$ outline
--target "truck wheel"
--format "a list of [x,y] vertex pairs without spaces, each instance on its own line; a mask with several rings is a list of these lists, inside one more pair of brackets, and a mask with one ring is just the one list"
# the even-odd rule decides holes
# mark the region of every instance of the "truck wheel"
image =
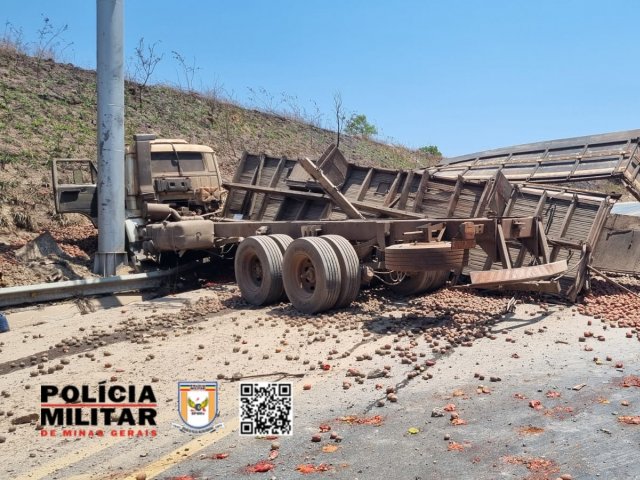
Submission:
[[360,264],[358,256],[355,250],[349,241],[344,237],[337,235],[326,235],[319,237],[329,243],[337,257],[340,266],[341,280],[341,289],[339,297],[334,306],[336,308],[341,308],[349,306],[358,296],[360,289]]
[[283,256],[285,252],[288,247],[293,241],[292,237],[288,235],[284,234],[273,234],[267,236],[274,240],[278,245]]
[[443,286],[449,276],[449,271],[423,271],[421,272],[409,272],[405,274],[405,279],[399,284],[390,286],[391,290],[400,295],[407,296],[420,294],[437,289]]
[[431,280],[431,272],[423,271],[419,272],[405,272],[405,278],[398,284],[388,286],[395,293],[399,295],[406,296],[415,295],[426,291],[426,286]]
[[460,249],[451,249],[451,242],[445,241],[440,242],[428,242],[404,244],[397,244],[385,248],[385,266],[390,270],[403,272],[408,272],[414,269],[421,271],[445,271],[453,270],[460,271],[468,260],[468,254],[466,250]]
[[295,308],[305,313],[316,313],[332,308],[336,303],[340,294],[341,284],[341,275],[339,261],[330,244],[318,237],[304,237],[294,240],[285,252],[283,266],[283,278],[284,288],[287,296]]
[[235,277],[243,298],[249,303],[257,306],[273,303],[282,298],[283,293],[282,270],[283,256],[277,243],[272,239],[265,236],[253,236],[247,238],[240,243],[237,249],[234,262]]
[[[284,234],[273,234],[267,236],[274,240],[278,246],[283,256],[288,247],[293,241],[292,237],[288,235]],[[286,301],[287,299],[286,295],[283,287],[283,291],[281,296],[281,300]]]
[[429,279],[424,286],[424,292],[427,292],[435,290],[443,286],[446,282],[450,275],[450,271],[434,271],[429,273]]

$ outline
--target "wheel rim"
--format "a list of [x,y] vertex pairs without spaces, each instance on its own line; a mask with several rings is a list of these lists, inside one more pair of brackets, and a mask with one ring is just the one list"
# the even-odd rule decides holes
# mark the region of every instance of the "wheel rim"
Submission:
[[264,276],[262,264],[257,256],[254,255],[250,260],[249,265],[249,274],[248,276],[251,280],[255,287],[259,288],[262,284],[263,278]]
[[316,288],[316,274],[315,267],[310,259],[305,256],[301,256],[295,260],[297,260],[296,265],[296,273],[299,280],[299,284],[301,287],[307,294],[312,295]]
[[295,308],[305,313],[315,313],[329,309],[335,304],[340,292],[341,276],[338,258],[330,245],[319,237],[302,237],[293,241],[285,253],[283,261],[283,283],[287,296]]

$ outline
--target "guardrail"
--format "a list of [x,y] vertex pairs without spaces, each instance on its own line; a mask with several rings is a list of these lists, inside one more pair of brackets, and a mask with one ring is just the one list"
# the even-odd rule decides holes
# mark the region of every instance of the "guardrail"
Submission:
[[79,297],[151,289],[160,287],[167,278],[178,273],[195,267],[195,264],[188,264],[170,269],[136,274],[122,275],[103,278],[94,278],[11,287],[0,289],[0,307],[12,306],[64,299],[72,297]]

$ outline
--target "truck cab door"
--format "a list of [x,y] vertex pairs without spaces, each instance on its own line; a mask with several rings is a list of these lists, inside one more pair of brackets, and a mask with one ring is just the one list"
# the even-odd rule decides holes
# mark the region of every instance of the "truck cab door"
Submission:
[[54,159],[52,166],[52,178],[55,207],[57,213],[78,213],[87,216],[97,226],[97,168],[91,160],[85,159]]

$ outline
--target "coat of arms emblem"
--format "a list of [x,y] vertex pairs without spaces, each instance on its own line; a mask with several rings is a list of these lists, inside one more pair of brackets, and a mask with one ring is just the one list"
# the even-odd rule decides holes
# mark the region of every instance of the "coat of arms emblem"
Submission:
[[218,384],[215,382],[178,382],[179,393],[178,408],[180,417],[185,424],[190,428],[197,430],[206,429],[211,426],[213,422],[218,415]]

